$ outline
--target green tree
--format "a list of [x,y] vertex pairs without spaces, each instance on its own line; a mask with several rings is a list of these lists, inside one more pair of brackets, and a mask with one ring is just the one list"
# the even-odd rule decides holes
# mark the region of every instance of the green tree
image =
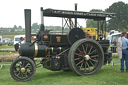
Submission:
[[33,23],[31,27],[33,30],[34,28],[36,32],[38,28],[39,30],[39,24],[37,23]]
[[113,3],[110,7],[106,9],[106,12],[115,13],[116,13],[116,17],[109,20],[108,21],[108,25],[107,23],[108,29],[109,30],[110,30],[114,29],[123,31],[128,30],[128,4],[123,3],[125,2],[120,1],[119,2]]
[[19,26],[18,29],[22,29],[22,26]]
[[17,29],[17,26],[15,24],[13,28],[16,29]]
[[[86,22],[86,27],[98,28],[97,27],[97,21],[95,21],[92,19],[88,19]],[[90,11],[90,12],[94,12],[103,13],[103,10],[99,9],[93,9],[91,10]]]

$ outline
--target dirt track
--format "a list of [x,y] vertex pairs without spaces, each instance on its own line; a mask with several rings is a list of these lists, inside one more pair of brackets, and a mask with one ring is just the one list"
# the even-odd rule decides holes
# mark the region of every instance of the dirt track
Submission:
[[13,61],[17,56],[18,58],[19,54],[10,54],[8,55],[0,55],[0,62]]
[[14,48],[2,48],[4,49],[0,49],[0,52],[16,52]]

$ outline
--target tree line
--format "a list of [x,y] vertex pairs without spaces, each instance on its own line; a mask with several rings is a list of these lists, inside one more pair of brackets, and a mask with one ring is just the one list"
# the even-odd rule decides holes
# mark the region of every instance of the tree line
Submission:
[[[25,29],[21,26],[14,25],[13,27],[8,27],[10,28],[4,27],[0,27],[0,29]],[[45,26],[45,28],[49,30],[60,29],[62,27],[60,26]],[[34,30],[39,29],[40,29],[40,23],[39,25],[36,21],[36,23],[33,23],[31,27],[31,29],[36,29]]]
[[[104,10],[98,9],[93,9],[89,11],[92,12],[98,12],[107,13],[105,12],[110,13],[116,13],[116,17],[112,18],[113,19],[108,19],[106,23],[108,32],[110,30],[116,29],[114,30],[123,31],[128,31],[128,4],[121,1],[118,2],[113,3],[111,6],[110,6]],[[97,27],[97,21],[95,21],[92,19],[88,19],[86,22],[86,27],[98,28]],[[45,26],[46,29],[53,30],[60,30],[61,26]],[[33,23],[31,27],[33,29],[36,31],[38,30],[36,29],[40,29],[40,24],[36,23]],[[16,29],[23,29],[23,27],[21,26],[17,26],[15,25],[11,28]]]
[[[124,31],[128,31],[128,4],[121,1],[113,3],[110,7],[109,5],[109,8],[105,9],[106,10],[94,9],[90,10],[90,12],[100,12],[107,13],[105,12],[110,13],[116,13],[116,17],[115,17],[111,19],[107,20],[106,25],[107,23],[107,29],[108,31],[111,30],[115,29],[113,30]],[[87,20],[86,22],[86,26],[89,27],[97,28],[97,22],[93,20]]]

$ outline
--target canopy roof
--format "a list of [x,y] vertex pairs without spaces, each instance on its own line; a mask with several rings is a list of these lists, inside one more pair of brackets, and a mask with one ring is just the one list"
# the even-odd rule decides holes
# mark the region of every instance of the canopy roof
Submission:
[[44,10],[43,11],[43,16],[56,17],[72,18],[81,18],[92,19],[105,20],[106,17],[111,17],[109,18],[115,17],[115,13],[104,13],[98,12],[100,13],[96,12],[88,12],[76,11],[62,10],[50,9],[46,9]]

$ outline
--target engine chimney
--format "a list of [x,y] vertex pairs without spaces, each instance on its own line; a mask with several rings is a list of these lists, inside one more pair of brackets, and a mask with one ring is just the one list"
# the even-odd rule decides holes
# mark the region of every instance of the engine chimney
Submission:
[[41,24],[40,31],[44,31],[45,29],[44,24],[44,20],[43,11],[43,7],[41,7]]
[[26,9],[24,10],[25,14],[25,35],[26,41],[27,43],[31,43],[31,10],[30,9]]

